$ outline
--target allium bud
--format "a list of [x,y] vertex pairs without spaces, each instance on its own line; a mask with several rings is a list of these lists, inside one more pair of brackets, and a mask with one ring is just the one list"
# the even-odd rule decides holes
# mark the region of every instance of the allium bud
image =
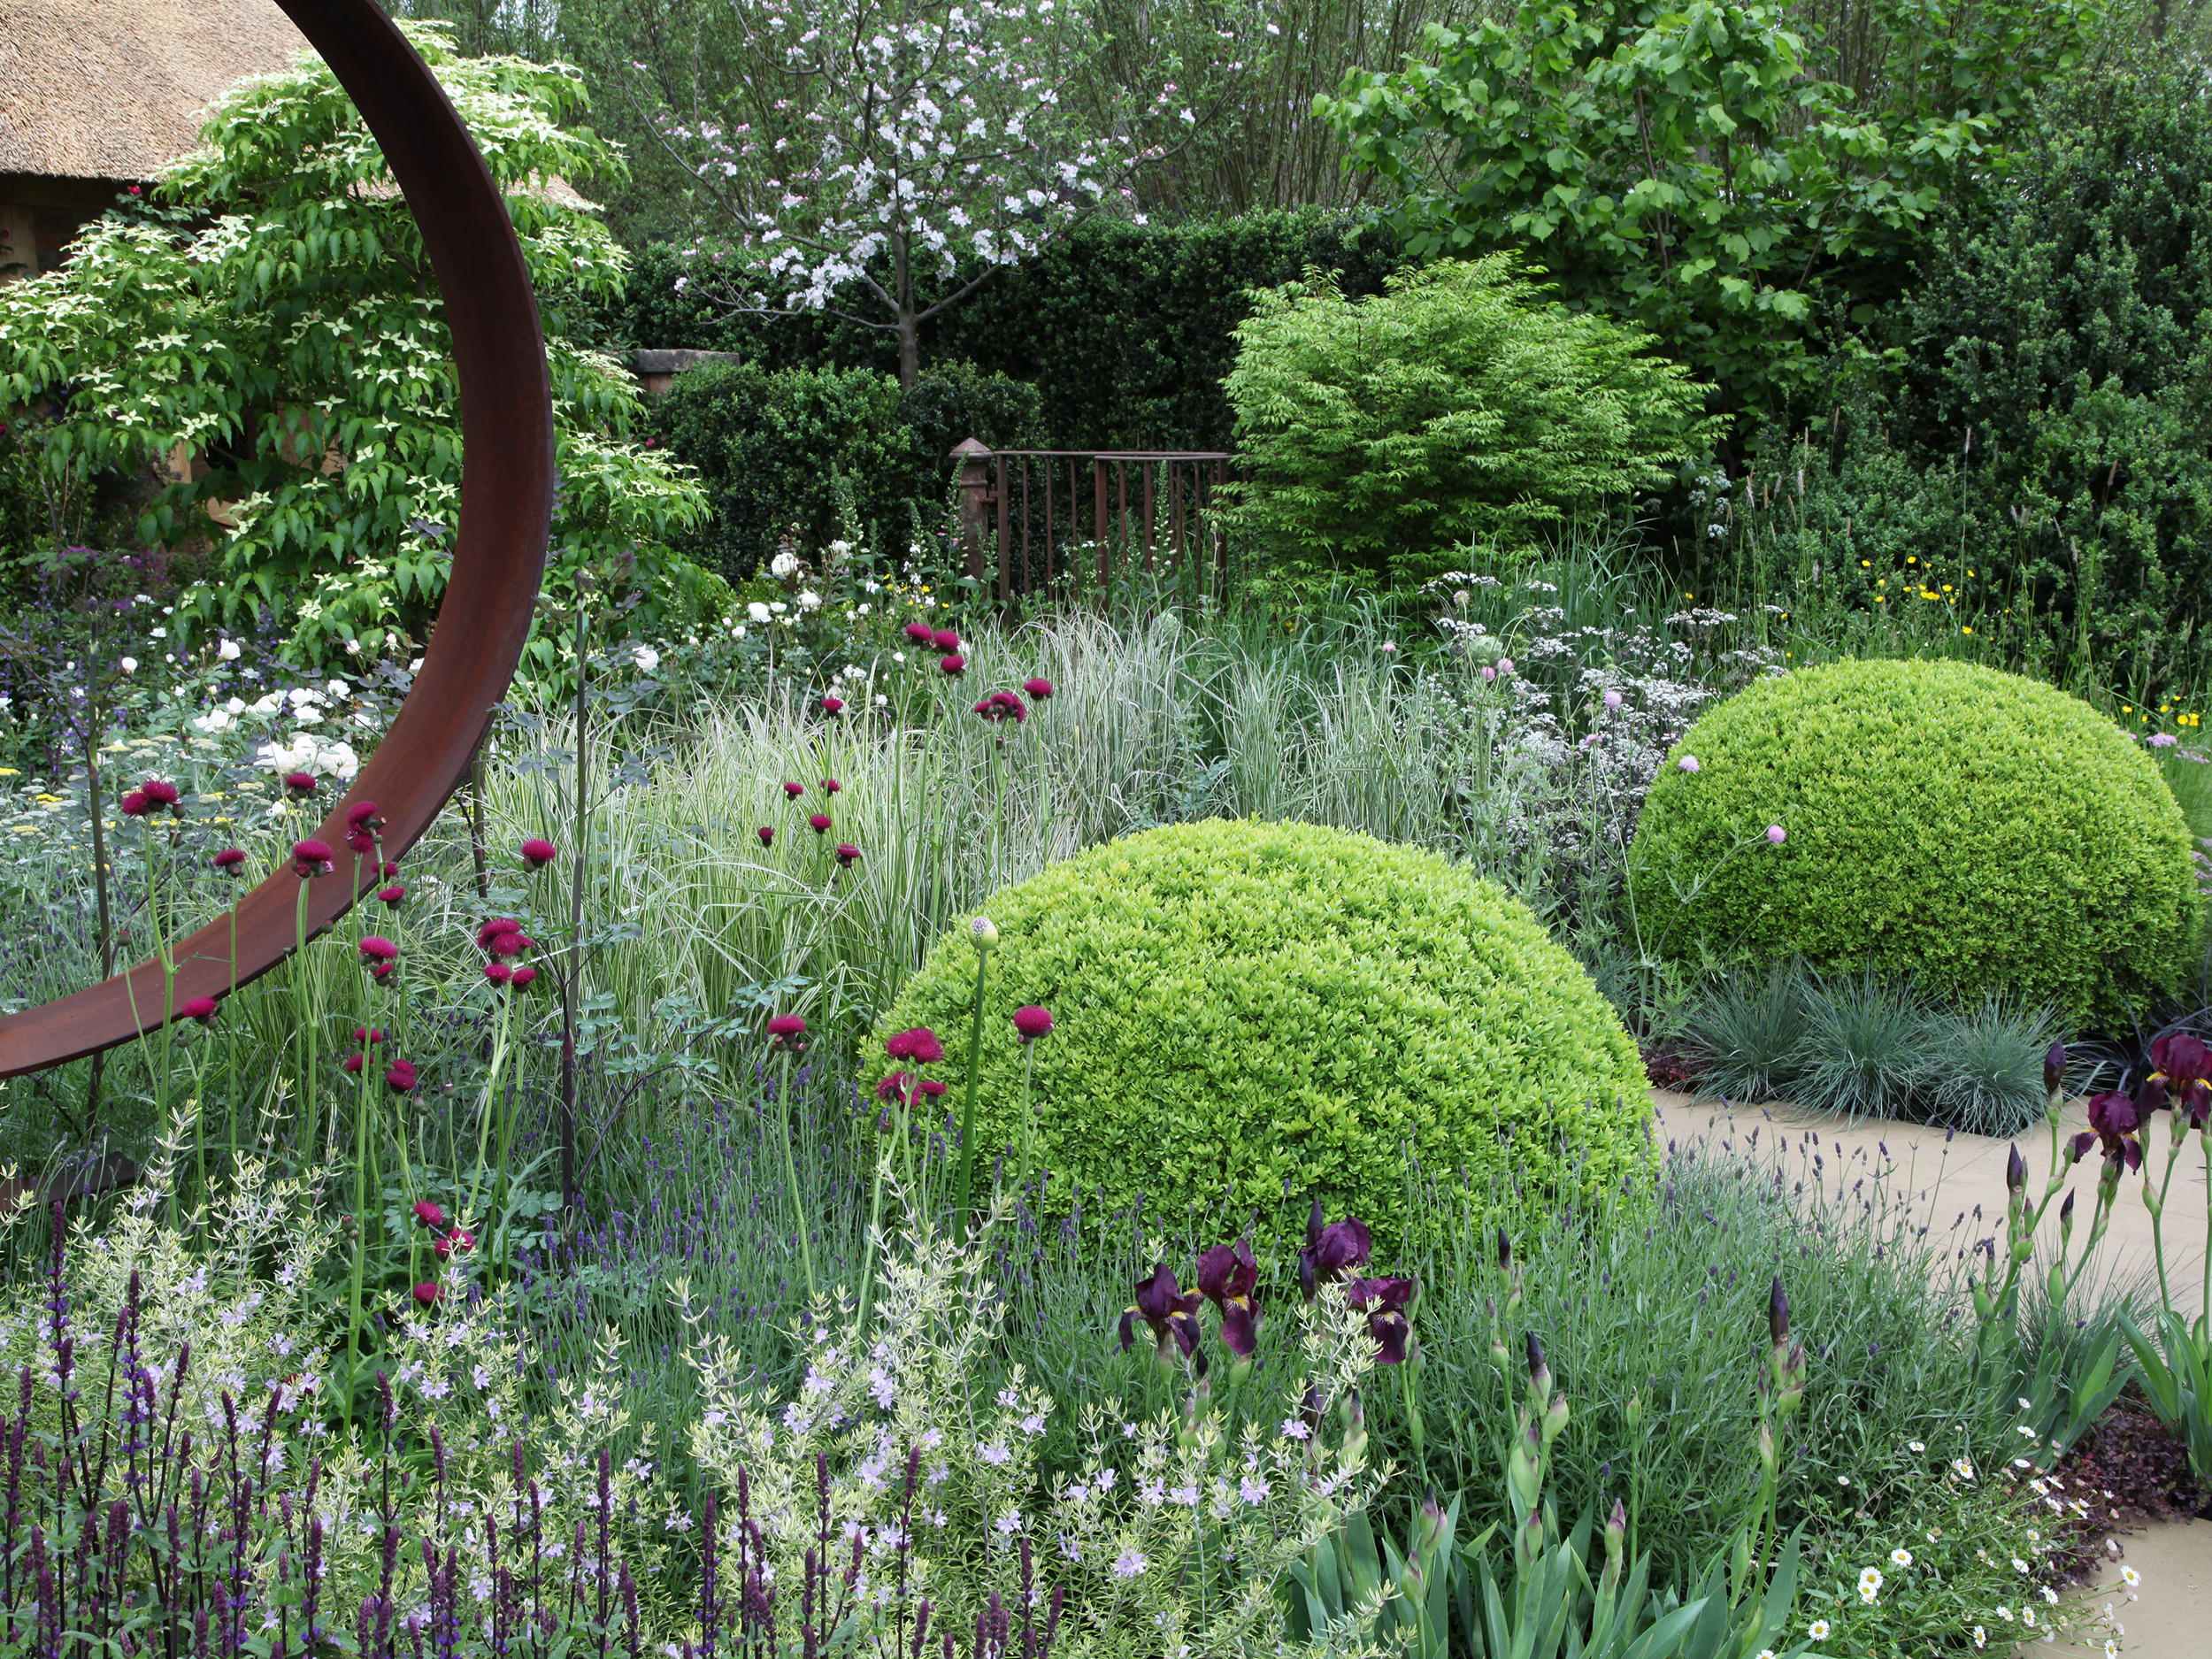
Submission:
[[979,951],[987,952],[999,942],[999,932],[987,917],[978,916],[970,922],[972,939]]

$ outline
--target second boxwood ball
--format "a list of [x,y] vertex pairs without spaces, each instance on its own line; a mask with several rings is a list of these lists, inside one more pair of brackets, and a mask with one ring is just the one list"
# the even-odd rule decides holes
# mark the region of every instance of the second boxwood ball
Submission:
[[1921,659],[1836,662],[1759,682],[1701,717],[1661,770],[1644,810],[1630,863],[1643,938],[1671,956],[1773,962],[1799,958],[1823,969],[1873,968],[1955,999],[2002,992],[2054,1007],[2072,1022],[2114,1028],[2193,969],[2199,912],[2186,821],[2153,759],[2101,712],[2049,685],[1972,664]]
[[[1646,1082],[1633,1042],[1578,964],[1518,902],[1433,854],[1322,826],[1218,820],[1155,830],[1097,847],[994,896],[985,910],[1000,934],[989,970],[976,1139],[983,1186],[1003,1148],[1017,1142],[1024,1056],[1013,1011],[1025,1003],[1049,1008],[1055,1025],[1034,1052],[1039,1163],[1051,1171],[1048,1208],[1133,1206],[1233,1227],[1255,1212],[1298,1214],[1317,1196],[1333,1216],[1356,1211],[1387,1240],[1405,1234],[1410,1153],[1429,1175],[1449,1184],[1612,1185],[1650,1164]],[[918,1025],[932,1027],[949,1051],[934,1072],[952,1086],[940,1104],[956,1112],[964,1078],[976,955],[964,921],[948,933],[879,1024],[878,1039]]]

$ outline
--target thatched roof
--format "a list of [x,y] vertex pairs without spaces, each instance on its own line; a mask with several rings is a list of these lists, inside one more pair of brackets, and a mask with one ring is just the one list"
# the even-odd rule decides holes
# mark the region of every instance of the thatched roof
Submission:
[[220,94],[248,77],[285,70],[308,44],[273,0],[0,0],[0,172],[73,178],[142,180],[197,146],[202,116]]

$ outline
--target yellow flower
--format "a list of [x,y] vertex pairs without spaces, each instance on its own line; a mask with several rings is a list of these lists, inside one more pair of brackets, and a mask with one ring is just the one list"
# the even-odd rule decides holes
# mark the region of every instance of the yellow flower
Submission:
[[1885,603],[1884,596],[1878,594],[1874,597],[1874,603],[1880,604]]
[[19,775],[18,769],[4,767],[0,767],[0,776],[14,776]]
[[1860,562],[1862,568],[1870,568],[1870,561],[1863,559]]
[[1962,627],[1962,634],[1968,635],[1972,635],[1973,630],[1970,626]]
[[1908,565],[1917,564],[1916,556],[1909,556],[1908,560]]

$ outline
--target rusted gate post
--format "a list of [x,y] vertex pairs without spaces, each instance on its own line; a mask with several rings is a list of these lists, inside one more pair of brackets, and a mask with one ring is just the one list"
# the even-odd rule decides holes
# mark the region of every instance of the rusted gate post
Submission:
[[987,510],[993,498],[987,472],[993,451],[972,436],[955,447],[949,454],[958,465],[958,484],[961,493],[959,514],[963,538],[968,551],[968,576],[979,586],[983,580],[983,537]]

